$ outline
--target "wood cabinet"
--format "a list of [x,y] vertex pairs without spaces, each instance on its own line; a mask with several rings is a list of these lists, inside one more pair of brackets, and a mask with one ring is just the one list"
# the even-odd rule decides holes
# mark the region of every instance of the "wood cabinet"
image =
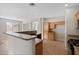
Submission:
[[49,26],[49,29],[53,29],[56,28],[56,25],[64,25],[65,23],[65,21],[61,21],[57,22],[48,22]]
[[53,31],[49,31],[48,34],[48,39],[51,40],[56,40],[55,37],[55,32]]
[[[53,40],[55,39],[55,32],[51,31],[50,30],[50,25],[52,29],[53,28],[54,28],[54,24],[49,22],[45,22],[44,25],[44,39]],[[52,26],[53,24],[53,27]]]
[[65,21],[60,21],[58,22],[45,22],[44,25],[44,39],[55,40],[55,31],[53,31],[54,27],[55,29],[57,25],[64,25],[65,23]]
[[60,21],[58,22],[54,22],[55,25],[64,25],[65,23],[65,21]]
[[53,22],[49,22],[49,27],[50,29],[53,28],[51,29],[55,28],[55,24]]
[[40,42],[34,46],[37,48],[35,49],[36,53],[36,55],[43,55],[43,41]]

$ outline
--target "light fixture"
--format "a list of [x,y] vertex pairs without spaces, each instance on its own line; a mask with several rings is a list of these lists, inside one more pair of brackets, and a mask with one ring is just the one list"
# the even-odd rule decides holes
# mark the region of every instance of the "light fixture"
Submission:
[[68,5],[69,4],[65,4],[66,8]]
[[28,5],[33,6],[35,5],[35,3],[31,3]]

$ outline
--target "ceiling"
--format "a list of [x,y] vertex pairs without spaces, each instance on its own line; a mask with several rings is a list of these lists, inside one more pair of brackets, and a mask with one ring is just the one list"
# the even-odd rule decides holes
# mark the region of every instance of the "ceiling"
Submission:
[[[29,3],[0,3],[0,17],[5,18],[19,20],[26,20],[34,18],[47,17],[53,17],[51,16],[55,17],[64,16],[64,10],[65,4],[63,3],[35,3],[35,5],[31,6],[30,7]],[[69,4],[69,7],[75,6],[79,5],[79,4]]]
[[79,3],[68,3],[68,8],[76,7],[79,6]]

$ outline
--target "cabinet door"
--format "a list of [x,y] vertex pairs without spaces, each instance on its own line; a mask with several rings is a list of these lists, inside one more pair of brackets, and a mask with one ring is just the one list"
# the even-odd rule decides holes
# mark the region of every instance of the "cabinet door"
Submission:
[[50,24],[50,27],[51,29],[55,28],[55,24],[52,22],[48,23]]
[[55,22],[56,25],[65,25],[65,21],[58,21],[60,22]]
[[48,39],[54,41],[55,39],[55,32],[53,30],[52,32],[48,32]]

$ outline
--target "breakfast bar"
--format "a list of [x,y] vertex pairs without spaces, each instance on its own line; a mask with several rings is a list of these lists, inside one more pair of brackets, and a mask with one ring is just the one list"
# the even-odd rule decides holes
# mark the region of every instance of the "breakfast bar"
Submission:
[[9,52],[7,53],[14,55],[34,55],[35,53],[35,40],[36,36],[34,35],[23,34],[19,33],[7,32],[5,34],[7,38],[8,42],[8,48]]

